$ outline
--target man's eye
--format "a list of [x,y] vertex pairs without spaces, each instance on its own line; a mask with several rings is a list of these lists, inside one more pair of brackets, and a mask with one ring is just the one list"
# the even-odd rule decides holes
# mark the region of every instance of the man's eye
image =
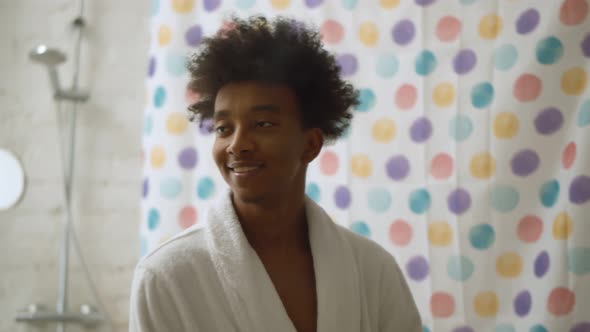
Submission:
[[262,127],[269,127],[273,126],[273,123],[266,121],[261,121],[257,123],[257,126]]
[[220,133],[224,133],[227,128],[223,126],[219,126],[215,128],[215,130],[216,132],[222,134]]

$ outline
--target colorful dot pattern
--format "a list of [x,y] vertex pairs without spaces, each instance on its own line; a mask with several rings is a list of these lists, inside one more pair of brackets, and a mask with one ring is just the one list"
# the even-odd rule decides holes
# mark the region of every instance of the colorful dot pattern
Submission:
[[186,89],[188,74],[183,64],[204,38],[227,26],[222,18],[232,11],[243,17],[258,12],[268,16],[289,15],[317,26],[325,47],[334,54],[343,78],[352,82],[360,91],[360,104],[354,109],[355,119],[343,139],[325,148],[309,168],[305,194],[325,208],[337,222],[377,242],[394,255],[406,277],[423,319],[423,331],[496,331],[551,331],[590,332],[590,321],[586,313],[590,303],[590,165],[590,89],[587,84],[590,67],[590,24],[588,0],[525,1],[439,0],[152,0],[151,44],[147,71],[145,116],[143,122],[141,252],[142,256],[179,232],[203,221],[208,207],[226,186],[209,155],[214,138],[203,126],[187,122],[185,108],[199,97]]

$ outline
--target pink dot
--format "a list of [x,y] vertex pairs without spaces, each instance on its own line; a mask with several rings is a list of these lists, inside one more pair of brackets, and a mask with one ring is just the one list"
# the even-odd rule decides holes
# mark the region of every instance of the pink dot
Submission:
[[563,152],[562,155],[562,164],[565,169],[569,169],[573,164],[575,160],[576,156],[576,143],[574,142],[570,142],[566,147]]
[[183,229],[185,229],[195,224],[197,219],[197,212],[195,208],[191,206],[186,206],[180,210],[178,217],[178,222],[179,226]]
[[192,104],[196,103],[199,99],[199,94],[195,92],[190,88],[187,86],[185,93],[185,100],[188,104]]
[[455,40],[458,36],[461,30],[461,22],[456,17],[450,16],[445,16],[440,19],[436,27],[436,34],[438,38],[442,41],[447,42]]
[[547,304],[547,308],[549,312],[556,316],[560,316],[569,314],[572,310],[574,306],[575,302],[575,294],[567,288],[558,287],[552,290],[548,298]]
[[518,236],[521,241],[531,243],[535,242],[539,239],[541,234],[543,230],[543,223],[539,217],[532,215],[527,215],[521,219],[518,225],[517,232]]
[[453,170],[453,159],[448,154],[444,153],[439,153],[432,159],[431,164],[430,173],[434,178],[439,179],[446,179],[452,174]]
[[438,292],[433,294],[430,300],[430,305],[431,311],[433,316],[437,318],[447,318],[451,316],[454,312],[455,308],[455,303],[453,297],[449,293],[443,292]]
[[562,4],[560,10],[560,18],[561,22],[565,25],[576,25],[582,22],[586,18],[588,11],[588,5],[585,0],[565,0]]
[[339,43],[342,39],[344,34],[344,30],[341,24],[336,21],[332,20],[327,20],[321,25],[320,32],[322,36],[322,41],[328,44],[334,44]]
[[325,151],[320,158],[320,168],[321,172],[325,175],[333,175],[337,172],[339,164],[338,157],[334,152],[330,151]]
[[389,230],[389,236],[391,241],[396,245],[401,246],[405,246],[411,241],[412,235],[412,229],[410,225],[406,222],[400,219],[391,224]]
[[540,94],[542,86],[541,81],[538,77],[532,74],[523,74],[516,80],[513,93],[516,99],[522,102],[526,102],[535,100]]
[[414,85],[408,84],[403,84],[397,91],[395,97],[395,102],[398,107],[402,110],[406,110],[411,109],[415,105],[417,98],[417,91]]

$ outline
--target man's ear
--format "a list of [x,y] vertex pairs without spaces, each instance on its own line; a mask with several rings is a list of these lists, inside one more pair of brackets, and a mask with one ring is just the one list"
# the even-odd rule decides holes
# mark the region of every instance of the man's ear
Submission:
[[319,154],[323,146],[324,142],[324,138],[321,129],[317,128],[311,128],[306,130],[305,137],[305,141],[304,152],[302,157],[302,161],[306,163],[311,163]]

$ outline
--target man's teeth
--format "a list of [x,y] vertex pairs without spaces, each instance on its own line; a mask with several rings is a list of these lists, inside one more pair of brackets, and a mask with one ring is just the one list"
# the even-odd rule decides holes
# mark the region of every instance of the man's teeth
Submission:
[[247,172],[252,171],[260,167],[256,166],[252,166],[254,167],[237,167],[233,169],[234,172],[239,173]]

